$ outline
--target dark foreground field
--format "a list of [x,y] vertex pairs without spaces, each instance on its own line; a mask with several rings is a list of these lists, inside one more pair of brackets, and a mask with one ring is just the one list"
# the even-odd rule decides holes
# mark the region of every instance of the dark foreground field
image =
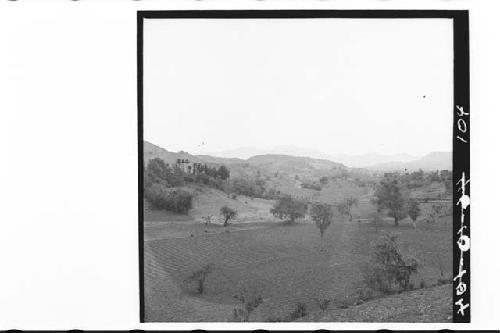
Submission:
[[[327,230],[321,243],[318,230],[313,223],[307,221],[290,226],[270,221],[236,224],[225,229],[219,225],[208,226],[192,221],[166,222],[145,222],[145,293],[146,321],[174,321],[178,322],[195,321],[231,321],[233,309],[240,306],[234,296],[243,287],[262,296],[263,301],[250,316],[251,321],[278,321],[292,312],[300,301],[306,305],[308,315],[301,320],[342,321],[363,321],[362,317],[353,310],[356,291],[362,284],[362,267],[370,260],[371,246],[383,233],[389,231],[399,235],[403,251],[412,254],[418,258],[420,265],[418,273],[412,277],[412,283],[419,289],[422,283],[425,288],[413,292],[427,292],[419,296],[404,298],[405,293],[391,296],[396,298],[396,307],[416,312],[406,319],[391,316],[391,305],[375,306],[380,300],[373,300],[357,307],[372,305],[376,310],[369,321],[407,321],[424,322],[441,321],[451,315],[451,285],[443,285],[437,294],[427,287],[435,284],[441,276],[451,277],[452,261],[451,216],[440,219],[434,226],[421,225],[415,230],[406,219],[399,227],[393,227],[388,221],[377,228],[368,222],[334,222]],[[188,276],[208,263],[214,266],[214,271],[207,277],[204,295],[195,294],[195,286],[185,281]],[[430,314],[432,299],[438,297],[441,314],[439,318]],[[321,299],[331,299],[328,309],[320,310],[318,304]],[[449,303],[449,315],[445,310]]]

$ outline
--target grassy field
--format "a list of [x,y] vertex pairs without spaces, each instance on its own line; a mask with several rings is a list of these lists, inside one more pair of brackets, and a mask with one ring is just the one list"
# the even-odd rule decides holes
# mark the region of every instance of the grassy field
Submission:
[[[327,298],[332,300],[330,308],[335,309],[352,301],[357,289],[361,284],[361,269],[369,259],[371,246],[385,231],[398,234],[404,251],[415,255],[420,263],[419,272],[411,278],[414,285],[419,285],[423,279],[428,286],[435,283],[442,276],[451,277],[452,261],[451,216],[441,218],[433,225],[421,225],[415,230],[407,219],[395,228],[389,220],[377,227],[365,219],[372,209],[368,206],[363,208],[363,221],[346,222],[337,217],[335,221],[327,230],[321,243],[318,229],[308,220],[289,226],[269,218],[269,208],[272,203],[265,200],[250,200],[242,196],[236,200],[210,195],[211,199],[200,196],[191,217],[178,218],[174,215],[162,215],[152,211],[146,212],[145,233],[145,265],[146,321],[230,321],[233,309],[239,306],[234,296],[243,286],[263,296],[263,302],[250,317],[250,321],[265,321],[278,320],[291,312],[298,302],[306,303],[309,313],[319,312],[317,299]],[[230,199],[242,211],[241,220],[227,228],[216,225],[207,226],[199,221],[199,216],[208,211],[216,213],[216,207]],[[184,281],[190,274],[207,264],[212,264],[214,269],[206,281],[206,289],[203,295],[196,294],[194,286]],[[414,321],[426,321],[424,316]],[[350,319],[339,317],[344,322]]]

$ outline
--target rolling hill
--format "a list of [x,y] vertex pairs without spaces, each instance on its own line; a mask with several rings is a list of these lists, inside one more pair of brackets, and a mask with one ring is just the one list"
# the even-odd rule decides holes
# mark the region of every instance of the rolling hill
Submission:
[[308,176],[315,176],[325,174],[335,174],[347,169],[343,164],[337,163],[324,159],[317,159],[306,157],[273,154],[259,155],[251,157],[247,159],[216,157],[208,155],[193,155],[183,151],[177,152],[171,152],[144,140],[144,157],[145,163],[154,158],[162,158],[166,163],[175,164],[177,159],[187,159],[191,162],[204,163],[215,165],[225,164],[230,169],[232,174],[236,176],[240,176],[252,174],[259,172],[263,175],[268,175],[277,172],[282,174]]
[[406,169],[410,171],[421,169],[425,171],[440,170],[452,170],[452,152],[432,152],[418,159],[412,161],[406,162],[392,162],[377,164],[370,167],[368,169],[377,170],[382,170],[389,171],[402,170]]

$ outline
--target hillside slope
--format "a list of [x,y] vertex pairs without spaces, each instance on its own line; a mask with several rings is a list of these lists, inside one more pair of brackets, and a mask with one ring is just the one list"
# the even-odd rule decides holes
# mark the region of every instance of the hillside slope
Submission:
[[375,299],[362,304],[345,309],[338,309],[315,313],[300,321],[338,322],[431,322],[436,323],[451,322],[452,316],[452,284],[446,284],[440,286],[412,291],[386,297]]
[[222,218],[220,215],[220,207],[227,206],[234,209],[238,212],[238,216],[234,221],[238,223],[252,221],[262,221],[271,219],[270,209],[275,201],[256,198],[252,199],[243,195],[239,195],[234,198],[219,190],[199,184],[191,184],[181,188],[193,194],[193,206],[188,215],[183,215],[161,210],[154,209],[146,199],[145,204],[144,221],[169,222],[169,221],[202,222],[204,216],[213,215],[213,223],[222,223]]

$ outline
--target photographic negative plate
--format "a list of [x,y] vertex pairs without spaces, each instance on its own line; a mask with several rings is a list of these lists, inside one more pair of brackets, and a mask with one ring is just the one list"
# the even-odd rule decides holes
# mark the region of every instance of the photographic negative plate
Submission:
[[406,322],[415,323],[470,322],[470,141],[468,12],[432,10],[203,10],[197,11],[139,11],[137,15],[138,71],[139,225],[141,322]]

